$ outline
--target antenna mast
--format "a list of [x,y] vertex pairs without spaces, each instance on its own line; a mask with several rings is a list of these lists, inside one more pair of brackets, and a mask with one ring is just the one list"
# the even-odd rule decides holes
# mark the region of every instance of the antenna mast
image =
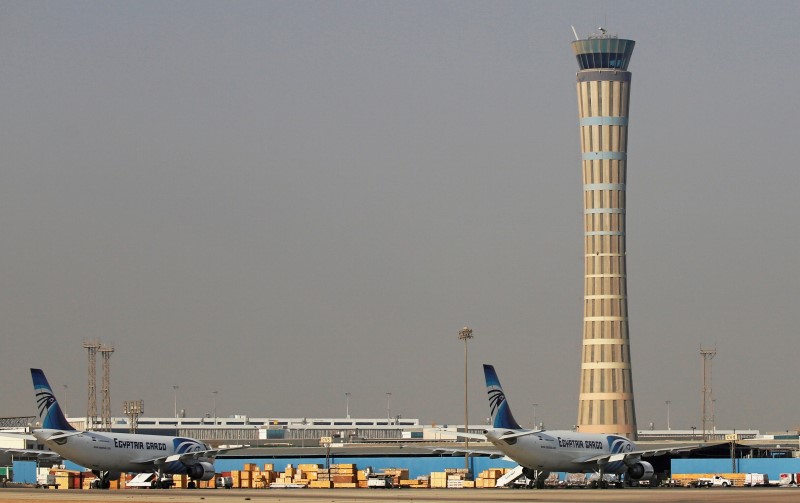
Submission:
[[114,351],[114,345],[109,345],[101,344],[98,350],[101,354],[103,362],[102,404],[102,430],[111,432],[111,419],[110,396],[110,358]]
[[88,381],[87,385],[88,395],[87,399],[86,426],[86,430],[93,430],[97,417],[96,379],[96,355],[100,345],[98,341],[93,341],[83,340],[83,347],[87,350],[88,360]]
[[700,352],[703,362],[703,395],[702,414],[703,442],[707,441],[711,432],[711,428],[709,428],[709,424],[713,424],[714,420],[714,416],[712,392],[712,360],[717,353],[716,348],[712,349],[704,349],[701,347]]

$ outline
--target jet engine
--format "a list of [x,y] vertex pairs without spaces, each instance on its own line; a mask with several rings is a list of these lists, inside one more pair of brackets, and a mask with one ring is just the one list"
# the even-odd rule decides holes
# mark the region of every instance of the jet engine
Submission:
[[651,479],[654,473],[653,466],[649,462],[643,461],[639,461],[634,464],[630,465],[628,469],[627,474],[631,479],[636,480],[647,480]]
[[187,472],[190,478],[194,480],[199,480],[206,481],[210,480],[215,477],[215,472],[214,467],[211,463],[205,462],[199,462],[192,465],[187,466]]

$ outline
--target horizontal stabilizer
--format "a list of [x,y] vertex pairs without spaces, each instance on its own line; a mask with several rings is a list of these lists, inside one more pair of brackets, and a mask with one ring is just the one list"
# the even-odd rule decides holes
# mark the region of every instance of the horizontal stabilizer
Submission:
[[544,430],[526,430],[526,431],[510,433],[500,436],[498,440],[505,440],[522,437],[542,432]]

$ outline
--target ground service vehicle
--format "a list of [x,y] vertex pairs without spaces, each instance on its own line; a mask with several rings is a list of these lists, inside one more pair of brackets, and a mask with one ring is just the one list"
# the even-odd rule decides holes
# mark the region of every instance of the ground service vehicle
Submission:
[[714,475],[713,477],[699,478],[696,482],[696,487],[728,487],[732,486],[732,482],[730,480],[719,475]]

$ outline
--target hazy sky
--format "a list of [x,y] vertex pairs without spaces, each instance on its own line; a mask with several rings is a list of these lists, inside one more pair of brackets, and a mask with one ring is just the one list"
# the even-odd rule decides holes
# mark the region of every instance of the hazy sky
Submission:
[[215,389],[219,415],[314,417],[344,416],[347,391],[352,416],[383,417],[391,391],[391,413],[436,424],[463,422],[463,345],[456,336],[464,324],[475,330],[469,349],[470,420],[478,424],[488,414],[480,363],[495,364],[517,419],[529,427],[533,411],[549,427],[569,428],[576,422],[582,322],[583,270],[582,188],[571,24],[584,37],[605,23],[611,33],[634,40],[628,175],[628,283],[633,372],[639,426],[665,428],[667,399],[673,428],[701,427],[701,344],[719,349],[713,361],[717,427],[785,430],[800,425],[798,395],[800,284],[797,146],[800,68],[797,62],[799,2],[632,2],[304,1],[204,2],[0,1],[0,157],[0,417],[35,413],[29,367],[43,368],[73,416],[86,411],[86,337],[112,343],[112,413],[122,416],[122,400],[143,399],[147,416],[172,416],[174,384],[180,386],[179,407],[196,416],[211,412]]

